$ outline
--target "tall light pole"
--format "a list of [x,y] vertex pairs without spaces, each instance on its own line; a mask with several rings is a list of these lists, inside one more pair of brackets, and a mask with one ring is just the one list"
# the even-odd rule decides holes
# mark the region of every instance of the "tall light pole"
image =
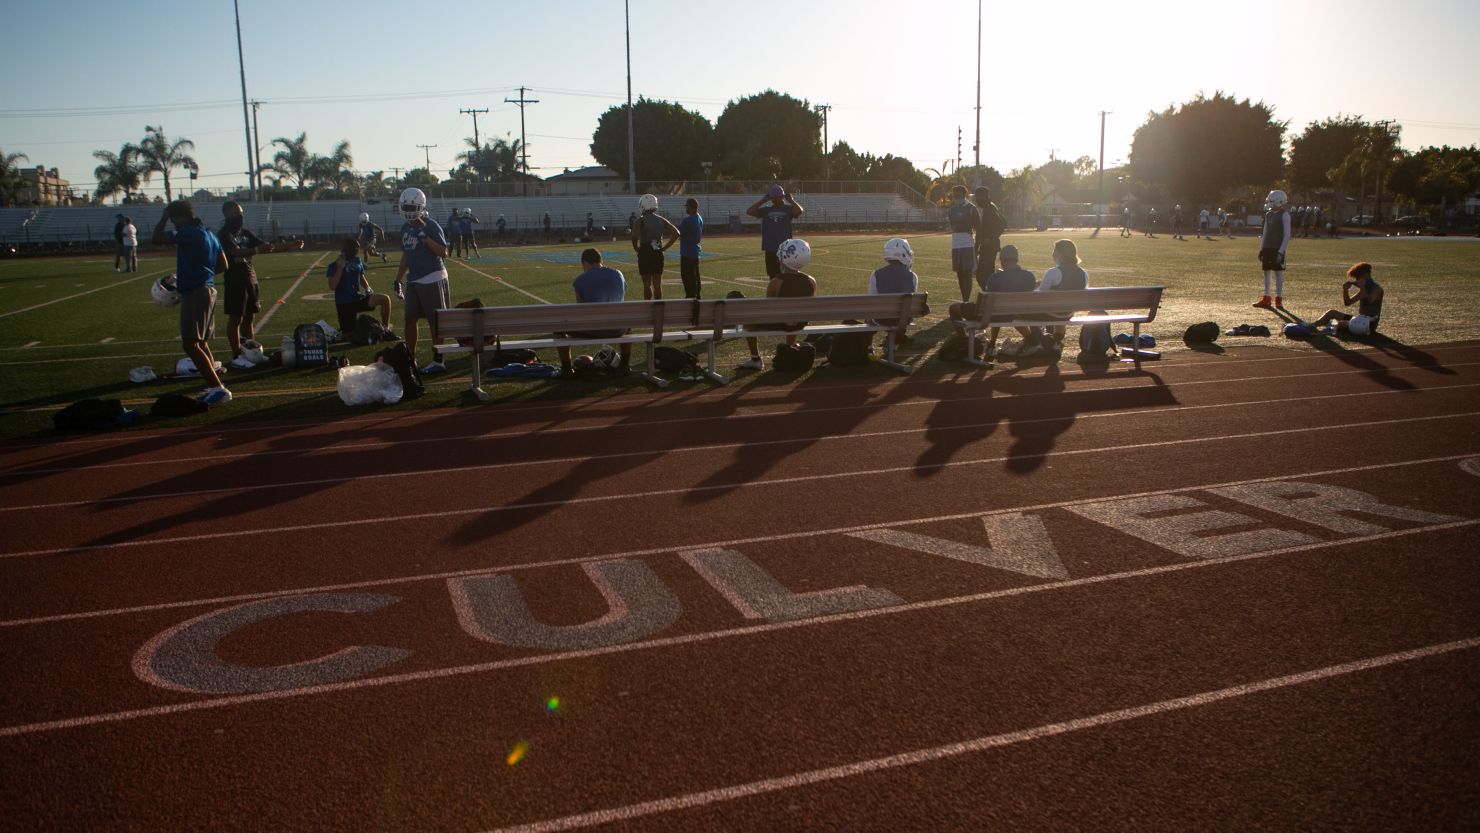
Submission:
[[825,179],[830,179],[830,160],[828,156],[830,152],[828,133],[828,115],[833,106],[829,104],[819,104],[814,106],[814,110],[821,115],[824,142],[823,151],[825,168],[824,173]]
[[704,191],[706,199],[705,202],[705,214],[708,215],[710,211],[709,196],[709,180],[713,163],[709,161],[705,161],[700,163],[704,171]]
[[262,166],[260,154],[261,145],[260,140],[260,131],[257,118],[257,113],[262,102],[254,99],[251,103],[252,118],[251,127],[252,141],[252,165],[257,181],[257,199],[261,199],[261,180]]
[[233,0],[236,34],[238,46],[240,78],[248,168],[248,187],[255,200],[261,200],[260,184],[255,166],[253,162],[253,144],[251,122],[248,113],[248,103],[245,79],[244,60],[240,23],[239,6],[238,0]]
[[1105,119],[1110,111],[1100,111],[1101,128],[1100,133],[1099,160],[1099,205],[1097,205],[1097,221],[1096,226],[1097,232],[1102,226],[1102,213],[1104,205],[1104,153]]
[[[976,114],[976,135],[974,147],[975,159],[975,166],[979,169],[981,164],[981,66],[982,40],[982,11],[981,0],[978,1],[978,43],[977,66]],[[981,172],[978,170],[975,174],[975,187],[981,187]]]
[[624,0],[624,26],[626,42],[627,98],[627,120],[628,132],[627,137],[628,167],[629,193],[636,194],[636,180],[634,148],[633,105],[632,100],[630,30],[630,0]]

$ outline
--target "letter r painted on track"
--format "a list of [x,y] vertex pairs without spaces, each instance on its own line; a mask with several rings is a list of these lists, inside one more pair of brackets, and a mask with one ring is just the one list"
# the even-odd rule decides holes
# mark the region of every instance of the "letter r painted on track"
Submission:
[[[1241,526],[1263,526],[1263,522],[1253,517],[1208,508],[1206,503],[1184,495],[1167,494],[1105,501],[1064,507],[1070,511],[1188,558],[1220,558],[1312,543],[1319,539],[1302,533],[1265,527],[1241,532],[1210,533]],[[1201,509],[1195,513],[1178,510]]]
[[254,601],[202,615],[159,633],[136,652],[132,662],[134,673],[143,681],[162,688],[196,693],[235,694],[288,690],[345,681],[362,677],[411,655],[412,651],[382,646],[350,646],[318,659],[277,666],[255,667],[232,664],[219,659],[216,649],[221,641],[239,629],[271,619],[303,612],[370,613],[400,601],[394,596],[363,593],[320,593]]
[[1388,528],[1350,517],[1347,513],[1353,512],[1425,524],[1441,524],[1465,520],[1458,517],[1388,505],[1370,495],[1356,490],[1326,484],[1297,481],[1272,481],[1209,489],[1208,491],[1255,507],[1340,533],[1355,535],[1368,535],[1386,532]]

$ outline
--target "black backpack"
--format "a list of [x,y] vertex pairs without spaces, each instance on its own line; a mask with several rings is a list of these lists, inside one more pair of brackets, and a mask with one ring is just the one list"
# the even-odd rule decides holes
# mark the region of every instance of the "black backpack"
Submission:
[[665,346],[657,346],[654,350],[654,362],[657,369],[663,372],[678,373],[697,370],[699,366],[698,358],[694,354],[676,348]]
[[968,343],[966,337],[959,333],[952,333],[942,342],[936,356],[940,361],[956,362],[965,360],[968,350]]
[[1187,328],[1184,334],[1184,342],[1190,345],[1195,344],[1211,344],[1217,339],[1221,331],[1217,323],[1209,321],[1195,324]]
[[395,371],[402,384],[403,390],[403,400],[416,399],[425,393],[425,387],[421,380],[420,374],[412,359],[411,354],[404,343],[399,343],[376,354],[376,360],[385,363]]
[[[539,362],[539,357],[535,350],[524,348],[516,348],[506,349],[501,347],[498,337],[496,335],[493,342],[495,347],[491,360],[491,367],[502,367],[511,364],[531,364]],[[466,341],[471,342],[471,338]]]
[[205,403],[179,393],[172,393],[159,396],[151,406],[150,413],[151,417],[162,418],[183,417],[208,412],[209,406]]
[[[1079,339],[1079,351],[1081,356],[1088,358],[1103,358],[1114,349],[1114,344],[1109,323],[1085,324],[1080,328]],[[1108,314],[1103,311],[1097,311],[1093,314],[1102,315]]]
[[373,318],[367,315],[359,315],[356,321],[350,339],[353,344],[364,346],[378,343],[383,340],[385,333],[384,327]]
[[[853,366],[866,365],[869,360],[869,348],[872,342],[873,333],[841,333],[834,336],[827,354],[828,364],[836,366]],[[885,333],[886,338],[892,337],[892,333]]]
[[115,421],[124,411],[120,400],[89,398],[72,403],[65,408],[53,414],[54,427],[58,430],[67,431],[85,431],[111,427],[115,426]]
[[811,344],[801,343],[794,345],[789,345],[784,342],[778,345],[773,361],[773,367],[776,371],[799,373],[810,370],[816,358],[816,350]]

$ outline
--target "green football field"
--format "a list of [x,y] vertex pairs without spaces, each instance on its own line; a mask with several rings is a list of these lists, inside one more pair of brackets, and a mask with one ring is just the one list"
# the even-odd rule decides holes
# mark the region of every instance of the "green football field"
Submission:
[[[85,397],[119,398],[136,408],[167,392],[197,393],[200,380],[129,383],[129,369],[146,365],[165,375],[183,355],[178,342],[176,312],[151,303],[148,284],[173,269],[173,255],[143,257],[137,274],[115,274],[110,256],[0,261],[0,438],[25,435],[48,429],[53,409]],[[1410,346],[1480,337],[1472,294],[1480,276],[1480,240],[1454,238],[1295,239],[1289,248],[1285,295],[1289,312],[1310,319],[1339,304],[1345,269],[1356,261],[1370,261],[1387,295],[1382,325],[1385,336]],[[1186,326],[1211,319],[1224,330],[1241,323],[1264,323],[1278,334],[1279,317],[1248,306],[1263,292],[1254,238],[1188,240],[1121,238],[1112,230],[1095,238],[1090,232],[1008,234],[1003,240],[1021,248],[1023,265],[1041,277],[1056,237],[1075,239],[1092,286],[1164,284],[1164,304],[1156,321],[1146,327],[1173,362]],[[579,244],[484,249],[480,257],[450,264],[454,302],[477,297],[487,306],[571,302],[570,280],[578,273]],[[336,319],[323,272],[333,255],[325,250],[257,257],[263,305],[257,337],[271,351],[296,324]],[[238,398],[197,421],[343,414],[350,411],[335,396],[333,369],[264,369],[228,372],[225,381]],[[934,314],[918,324],[916,339],[902,354],[922,374],[958,374],[975,368],[936,361],[931,356],[950,328],[942,320],[947,303],[959,297],[949,259],[948,234],[911,236],[922,289],[930,293]],[[881,235],[814,235],[812,268],[822,293],[864,292],[870,272],[881,264]],[[714,298],[736,288],[752,296],[764,292],[764,270],[757,236],[711,238],[705,242],[704,297]],[[487,382],[494,402],[546,397],[605,395],[644,388],[642,381],[630,377],[605,383],[586,380]],[[457,403],[467,380],[468,358],[459,356],[423,399],[393,408],[423,408]],[[598,245],[628,278],[629,299],[641,292],[630,245],[619,241]],[[731,386],[792,384],[797,378],[769,372],[739,376]],[[1317,348],[1277,336],[1267,339],[1219,338],[1222,346],[1259,343],[1296,350]],[[395,268],[395,252],[389,264],[371,263],[370,282],[379,291],[389,291]],[[811,370],[827,378],[890,376],[886,368]],[[682,296],[676,257],[670,255],[664,290],[671,297]],[[743,342],[733,340],[722,347],[726,366],[743,361]],[[372,360],[375,347],[338,347],[356,364]],[[218,305],[216,356],[228,361],[223,315]],[[1335,342],[1337,349],[1360,349],[1362,341]],[[1073,361],[1072,345],[1062,360]],[[398,305],[392,319],[400,329]]]

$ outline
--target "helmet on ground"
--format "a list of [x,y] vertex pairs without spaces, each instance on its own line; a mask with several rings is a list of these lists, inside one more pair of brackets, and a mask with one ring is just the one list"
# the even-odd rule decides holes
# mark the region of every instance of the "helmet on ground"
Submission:
[[151,284],[151,297],[156,304],[166,307],[176,305],[180,300],[176,286],[176,277],[173,273],[159,279]]
[[425,193],[417,188],[407,188],[401,193],[399,201],[400,209],[403,216],[407,221],[414,221],[419,219],[426,213],[427,205],[427,199]]
[[643,194],[638,201],[638,207],[640,211],[644,212],[656,210],[658,206],[658,198],[652,194]]
[[371,216],[367,213],[362,212],[359,219],[361,223],[369,222]]
[[1271,208],[1277,208],[1286,206],[1288,202],[1288,198],[1285,192],[1276,188],[1268,193],[1265,200],[1266,207]]
[[585,370],[594,366],[594,360],[592,356],[588,355],[580,355],[573,358],[572,363],[573,370]]
[[620,364],[620,356],[618,351],[610,345],[603,345],[592,358],[595,366],[602,368],[617,368]]
[[893,238],[885,243],[883,251],[884,259],[899,262],[908,268],[913,265],[913,252],[908,241],[902,238]]
[[789,239],[778,247],[777,256],[781,263],[787,268],[798,271],[809,264],[811,256],[810,246],[806,241],[799,239]]

